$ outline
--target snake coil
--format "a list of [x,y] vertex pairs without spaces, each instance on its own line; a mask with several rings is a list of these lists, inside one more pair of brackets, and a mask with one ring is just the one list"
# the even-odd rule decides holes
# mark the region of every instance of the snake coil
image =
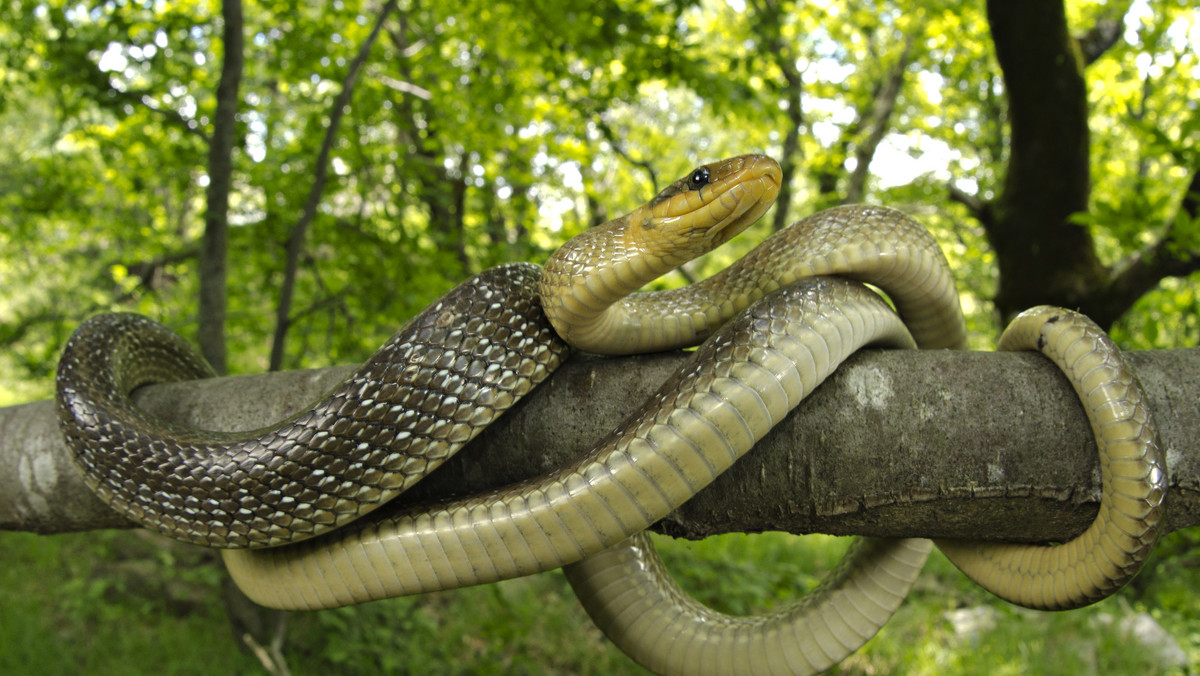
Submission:
[[[571,584],[599,627],[626,653],[659,674],[810,673],[831,667],[871,638],[904,598],[931,548],[927,540],[861,540],[820,588],[798,605],[761,616],[737,618],[717,614],[687,597],[670,580],[642,532],[723,472],[854,351],[867,344],[898,347],[965,348],[965,328],[952,276],[938,246],[923,228],[896,210],[864,206],[829,209],[781,231],[722,273],[679,291],[632,293],[646,282],[731,238],[761,216],[778,194],[781,171],[772,159],[751,154],[700,167],[631,213],[573,239],[551,258],[544,271],[527,264],[502,265],[455,288],[405,326],[348,380],[304,413],[266,429],[243,434],[207,433],[150,419],[130,403],[129,392],[149,382],[207,376],[209,370],[186,343],[150,321],[130,315],[106,315],[87,321],[67,343],[56,386],[63,430],[87,481],[107,503],[141,524],[182,540],[219,547],[234,581],[256,602],[277,608],[312,609],[487,582],[565,566]],[[1167,473],[1140,387],[1104,334],[1074,314],[1042,309],[1017,321],[1002,347],[1044,350],[1075,382],[1097,435],[1104,481],[1101,514],[1086,534],[1062,547],[938,542],[962,570],[1001,596],[1034,607],[1072,607],[1104,597],[1133,576],[1155,541]],[[481,495],[379,515],[371,511],[431,471],[550,373],[564,358],[567,347],[620,354],[701,343],[694,356],[636,413],[585,457],[546,476]],[[864,281],[886,291],[896,310],[866,286]]]

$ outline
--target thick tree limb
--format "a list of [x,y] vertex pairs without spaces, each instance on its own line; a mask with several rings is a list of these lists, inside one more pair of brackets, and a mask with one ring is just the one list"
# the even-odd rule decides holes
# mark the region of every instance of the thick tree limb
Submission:
[[[1111,284],[1104,294],[1103,306],[1109,308],[1110,322],[1120,316],[1143,295],[1156,287],[1162,279],[1172,276],[1186,276],[1200,269],[1200,252],[1189,250],[1178,238],[1179,232],[1173,221],[1161,238],[1133,257],[1113,279]],[[1190,222],[1194,221],[1200,213],[1200,171],[1194,171],[1179,208],[1180,213]]]
[[990,203],[983,200],[976,196],[961,189],[951,181],[946,185],[948,194],[951,200],[965,206],[973,217],[987,228],[993,227]]
[[[1049,362],[1034,354],[943,352],[870,352],[855,356],[732,469],[659,526],[659,530],[696,538],[716,532],[768,530],[1060,541],[1082,531],[1094,516],[1100,488],[1094,444],[1076,395]],[[687,356],[676,353],[619,359],[576,358],[463,451],[401,499],[410,501],[483,490],[544,473],[587,452]],[[0,528],[49,533],[129,525],[93,497],[75,471],[60,437],[51,401],[0,409]],[[186,424],[227,429],[251,429],[297,412],[349,371],[342,369],[279,373],[144,388],[137,398],[148,409]],[[1172,473],[1166,531],[1200,523],[1200,349],[1129,353],[1149,396]]]

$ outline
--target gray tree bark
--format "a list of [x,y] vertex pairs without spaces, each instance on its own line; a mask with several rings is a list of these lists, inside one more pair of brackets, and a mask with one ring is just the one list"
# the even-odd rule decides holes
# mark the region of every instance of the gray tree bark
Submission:
[[[774,530],[891,536],[960,537],[1029,541],[1064,540],[1082,531],[1095,515],[1100,492],[1095,446],[1084,413],[1068,383],[1048,361],[1033,353],[870,351],[854,356],[728,472],[655,528],[673,535],[696,538],[719,532]],[[577,356],[459,454],[398,501],[411,502],[483,490],[544,473],[587,452],[650,394],[687,355],[675,353],[616,359]],[[48,533],[131,526],[92,495],[75,470],[59,433],[52,401],[0,409],[0,528]],[[147,387],[137,393],[138,403],[157,414],[189,425],[228,430],[257,428],[296,413],[350,372],[350,366]],[[1149,396],[1172,476],[1164,532],[1200,523],[1200,349],[1127,353]]]
[[205,230],[201,249],[199,269],[200,278],[198,342],[202,354],[218,374],[227,374],[227,360],[225,334],[227,296],[227,261],[230,189],[233,171],[233,151],[237,134],[237,113],[239,105],[239,89],[244,63],[243,11],[240,0],[225,0],[222,4],[224,54],[220,79],[216,95],[217,100],[209,151],[208,182],[206,194]]

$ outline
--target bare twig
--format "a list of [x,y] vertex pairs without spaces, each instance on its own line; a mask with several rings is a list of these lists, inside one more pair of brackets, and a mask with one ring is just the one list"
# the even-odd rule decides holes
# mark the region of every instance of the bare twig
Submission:
[[286,338],[291,322],[289,317],[301,252],[309,228],[316,215],[327,179],[329,159],[336,139],[341,120],[352,98],[357,78],[386,20],[397,5],[396,0],[389,0],[383,7],[371,32],[350,64],[340,92],[335,99],[330,112],[330,119],[316,162],[314,179],[300,218],[294,226],[285,247],[286,253],[284,277],[280,289],[280,298],[276,311],[276,327],[269,361],[271,370],[281,369]]

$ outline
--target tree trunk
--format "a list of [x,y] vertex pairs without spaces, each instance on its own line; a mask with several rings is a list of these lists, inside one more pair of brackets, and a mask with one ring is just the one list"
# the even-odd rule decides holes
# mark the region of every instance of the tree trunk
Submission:
[[[966,205],[984,228],[999,267],[999,289],[994,303],[1003,320],[1032,305],[1049,304],[1078,309],[1106,329],[1165,277],[1184,276],[1200,269],[1200,254],[1191,237],[1169,222],[1163,235],[1109,270],[1100,262],[1089,229],[1071,219],[1089,209],[1089,135],[1085,67],[1102,56],[1118,37],[1120,17],[1101,17],[1096,26],[1075,39],[1070,34],[1063,2],[1032,0],[989,0],[987,7],[992,36],[1003,76],[1010,130],[1009,157],[1004,181],[995,202],[984,202],[951,188],[951,198]],[[1180,200],[1179,213],[1194,219],[1196,204],[1191,191]]]
[[200,285],[198,342],[201,352],[217,372],[223,374],[227,372],[225,333],[229,195],[233,170],[232,155],[237,123],[236,116],[239,105],[239,89],[244,59],[243,18],[241,0],[223,0],[222,7],[224,26],[223,36],[224,54],[221,76],[216,95],[217,100],[212,135],[209,146],[208,179],[206,198],[205,228],[199,266]]
[[1069,32],[1063,3],[1040,0],[990,0],[986,7],[1007,93],[1010,130],[1010,156],[1002,190],[984,224],[999,265],[999,289],[994,302],[1004,319],[1028,307],[1045,303],[1078,309],[1107,275],[1094,250],[1093,241],[1087,228],[1069,222],[1072,214],[1087,211],[1089,191],[1089,138],[1086,88],[1081,57]]

